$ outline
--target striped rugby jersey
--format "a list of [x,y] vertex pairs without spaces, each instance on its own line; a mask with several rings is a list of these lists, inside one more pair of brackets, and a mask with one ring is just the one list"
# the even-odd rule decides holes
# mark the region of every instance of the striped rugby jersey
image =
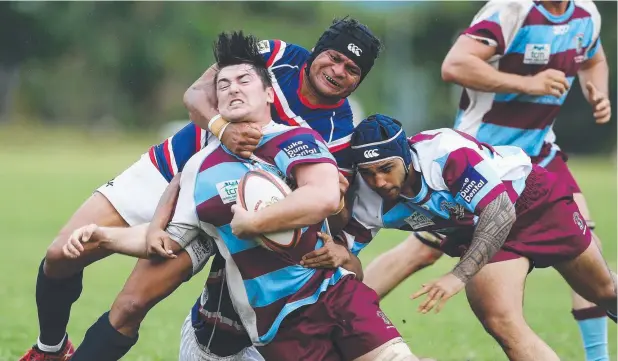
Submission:
[[[239,179],[251,169],[260,168],[261,164],[236,157],[214,140],[188,162],[181,177],[181,189],[173,219],[167,230],[171,237],[184,246],[203,232],[214,238],[221,258],[217,262],[225,261],[225,276],[231,301],[251,341],[256,345],[266,344],[274,338],[281,323],[286,316],[300,307],[315,303],[321,293],[350,272],[343,269],[309,269],[299,265],[302,255],[323,246],[323,242],[317,238],[317,232],[322,230],[323,222],[304,229],[298,245],[282,253],[269,251],[259,245],[256,241],[239,239],[232,234],[230,224],[232,219],[231,206],[236,203],[236,190]],[[315,131],[301,127],[290,127],[273,123],[263,129],[264,136],[254,154],[276,168],[288,177],[292,177],[294,166],[311,163],[327,163],[336,164],[325,143]],[[223,271],[220,264],[213,271]],[[227,329],[240,329],[233,324]],[[269,166],[266,170],[273,171]]]
[[[279,40],[266,40],[259,43],[259,51],[263,55],[269,69],[275,93],[275,100],[271,112],[272,119],[276,122],[282,124],[307,128],[317,131],[326,142],[329,150],[333,154],[342,173],[348,176],[352,174],[351,165],[352,160],[349,154],[351,135],[354,129],[352,113],[348,100],[344,99],[333,105],[327,105],[323,106],[310,104],[300,93],[300,86],[305,75],[304,71],[310,52],[302,47]],[[182,170],[190,157],[204,147],[207,142],[207,132],[190,122],[185,127],[162,143],[154,146],[149,151],[149,156],[152,162],[168,182],[172,179],[174,175]]]
[[408,140],[412,154],[412,167],[420,173],[421,191],[412,198],[401,197],[395,205],[389,208],[378,194],[369,188],[360,175],[356,175],[351,191],[355,192],[354,199],[352,220],[344,231],[350,249],[356,254],[363,249],[381,228],[409,231],[438,231],[444,234],[466,230],[472,230],[478,222],[478,216],[487,205],[505,190],[514,204],[525,187],[525,182],[532,169],[530,158],[518,147],[510,146],[499,146],[493,147],[481,143],[467,134],[450,129],[438,129],[419,133]]
[[[595,55],[599,48],[601,19],[596,7],[592,1],[570,1],[566,13],[558,17],[550,13],[537,1],[525,0],[510,1],[491,0],[482,8],[464,34],[496,48],[496,53],[488,63],[500,71],[524,76],[536,74],[547,69],[556,69],[565,73],[568,81],[572,84],[583,62]],[[569,92],[558,98],[551,96],[535,96],[524,94],[487,93],[464,88],[454,128],[472,135],[482,142],[494,145],[518,145],[531,156],[538,156],[544,143],[554,143],[556,138],[552,128],[555,119]]]

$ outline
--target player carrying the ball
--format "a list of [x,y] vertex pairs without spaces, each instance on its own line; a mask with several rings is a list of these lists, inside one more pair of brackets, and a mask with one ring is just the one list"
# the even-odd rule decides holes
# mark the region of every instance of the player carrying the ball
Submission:
[[[263,57],[258,54],[255,39],[236,33],[231,35],[221,34],[216,47],[218,72],[215,79],[218,109],[222,116],[229,121],[247,121],[261,127],[263,136],[250,160],[236,156],[215,139],[188,161],[181,175],[178,200],[173,217],[166,230],[170,237],[183,247],[211,236],[225,261],[225,273],[232,301],[251,340],[266,360],[418,360],[410,351],[395,328],[379,308],[376,294],[344,268],[307,268],[300,265],[302,256],[324,245],[317,235],[324,228],[324,219],[338,210],[340,203],[339,177],[336,163],[321,136],[311,129],[278,125],[271,120],[270,107],[274,99],[273,87]],[[242,209],[224,189],[225,183],[236,182],[253,169],[261,169],[286,178],[298,187],[284,199],[255,213]],[[256,235],[300,228],[303,232],[297,246],[273,252],[254,240]],[[119,243],[136,236],[145,237],[145,228],[114,229]],[[89,359],[80,346],[73,356],[74,361]],[[199,344],[187,352],[200,353]]]

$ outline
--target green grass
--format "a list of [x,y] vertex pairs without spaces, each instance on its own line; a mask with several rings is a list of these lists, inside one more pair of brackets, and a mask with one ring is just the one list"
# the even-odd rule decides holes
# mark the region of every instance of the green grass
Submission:
[[[76,133],[64,130],[40,131],[33,135],[30,130],[0,127],[0,221],[4,251],[0,253],[0,326],[0,361],[14,361],[36,340],[38,329],[34,292],[38,265],[48,245],[63,224],[96,187],[113,177],[137,159],[156,139]],[[420,315],[415,312],[418,302],[409,300],[408,296],[423,282],[447,272],[455,261],[444,257],[434,266],[409,279],[383,301],[383,308],[400,330],[416,354],[434,357],[441,361],[486,360],[506,360],[501,351],[483,330],[469,309],[463,294],[456,296],[440,314]],[[529,277],[526,290],[526,316],[531,325],[561,356],[563,360],[579,361],[584,359],[577,326],[571,316],[568,287],[554,270],[535,270]],[[206,273],[201,274],[154,309],[142,325],[140,342],[124,360],[173,360],[177,358],[180,325],[201,288]],[[586,195],[604,245],[604,253],[612,268],[616,269],[616,177],[615,160],[608,158],[574,158],[570,163]],[[72,339],[78,344],[86,330],[102,312],[108,309],[134,265],[134,260],[120,256],[113,256],[86,269],[82,297],[73,307],[69,331]],[[361,255],[364,264],[405,237],[400,231],[383,232]],[[609,326],[611,360],[616,360],[616,327],[612,322]]]

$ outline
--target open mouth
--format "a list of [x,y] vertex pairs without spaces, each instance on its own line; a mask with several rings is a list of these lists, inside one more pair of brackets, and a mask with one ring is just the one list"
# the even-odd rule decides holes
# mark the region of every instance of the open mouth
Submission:
[[241,100],[239,99],[235,99],[230,102],[230,106],[239,105],[245,103]]
[[327,75],[324,73],[323,73],[325,78],[329,83],[338,88],[341,88],[341,85],[332,78]]

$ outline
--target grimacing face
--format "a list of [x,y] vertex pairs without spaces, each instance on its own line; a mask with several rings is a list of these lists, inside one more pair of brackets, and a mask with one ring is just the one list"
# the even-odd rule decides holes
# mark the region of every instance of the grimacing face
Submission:
[[315,58],[309,70],[309,75],[311,83],[317,92],[321,95],[328,98],[344,98],[348,96],[355,90],[357,85],[360,80],[361,70],[352,60],[340,52],[333,50],[325,50]]
[[386,200],[394,200],[398,198],[402,190],[402,188],[406,178],[406,172],[404,164],[399,158],[392,158],[369,164],[363,164],[358,166],[358,172],[369,186],[373,190]]
[[257,115],[270,115],[270,105],[274,100],[274,93],[272,87],[265,87],[261,79],[251,64],[240,64],[223,67],[216,76],[216,92],[219,112],[223,118],[231,122],[247,121],[251,118]]

